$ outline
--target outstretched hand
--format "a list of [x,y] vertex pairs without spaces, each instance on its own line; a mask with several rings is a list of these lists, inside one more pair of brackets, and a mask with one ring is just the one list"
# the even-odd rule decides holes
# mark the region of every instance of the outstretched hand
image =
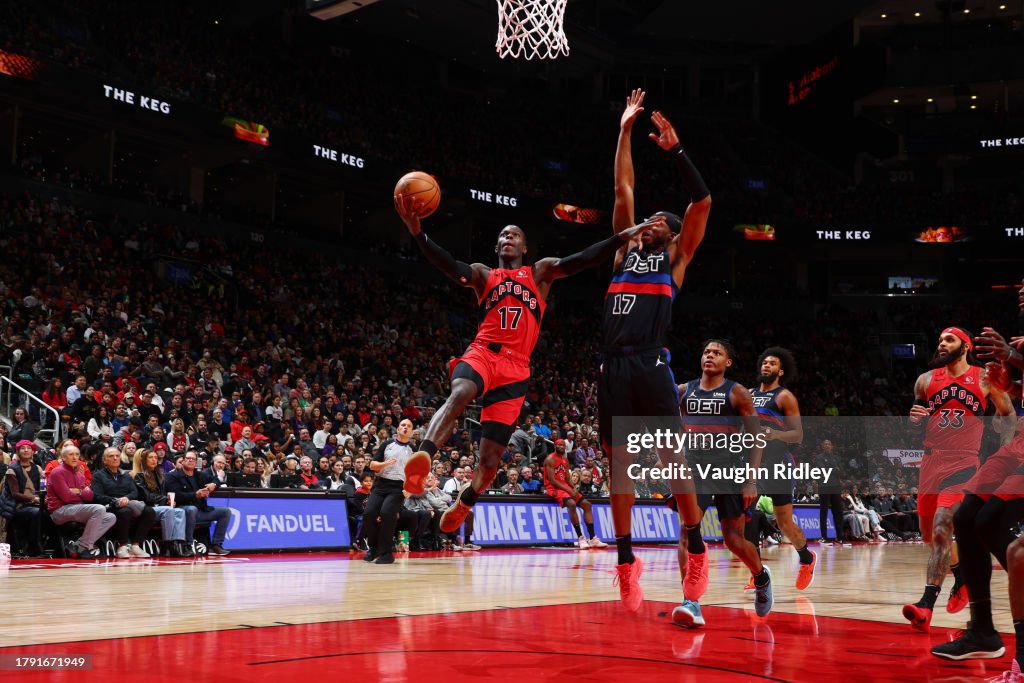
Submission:
[[644,234],[657,227],[663,227],[668,230],[668,225],[665,216],[658,215],[648,219],[643,222],[621,231],[617,234],[620,239],[627,242],[632,240],[641,238]]
[[975,347],[974,350],[975,354],[978,358],[1005,361],[1011,356],[1011,346],[1007,343],[1002,335],[991,327],[984,327],[981,333],[974,338]]
[[421,227],[419,213],[422,207],[422,201],[414,196],[406,196],[399,194],[394,197],[395,207],[396,211],[403,221],[412,236],[418,236],[421,232]]
[[645,96],[645,92],[641,89],[637,88],[626,98],[626,105],[620,120],[620,127],[623,129],[629,129],[632,125],[639,114],[645,109],[641,106]]
[[671,122],[662,114],[658,111],[654,111],[651,115],[652,124],[657,128],[657,134],[653,133],[648,134],[651,139],[663,149],[667,151],[679,144],[679,138]]

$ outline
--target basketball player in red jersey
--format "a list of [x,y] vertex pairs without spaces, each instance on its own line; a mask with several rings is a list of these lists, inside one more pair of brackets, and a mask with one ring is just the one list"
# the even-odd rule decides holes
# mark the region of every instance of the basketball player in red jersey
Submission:
[[[1014,436],[1018,420],[1015,416],[1001,422],[995,419],[995,428],[1003,435],[1004,445],[985,460],[975,476],[965,486],[966,495],[960,508],[953,518],[964,577],[970,592],[970,621],[954,640],[934,646],[931,654],[948,659],[995,659],[1003,656],[1005,650],[1002,640],[993,623],[991,599],[992,555],[1006,569],[1009,580],[1010,609],[1016,636],[1016,655],[1010,671],[989,680],[1004,683],[1024,683],[1024,594],[1024,536],[1020,536],[1024,515],[1024,431]],[[985,328],[975,341],[978,357],[991,360],[986,367],[990,383],[1017,399],[1021,397],[1021,385],[1011,381],[1009,366],[1024,371],[1024,337],[1015,337],[1008,343],[993,328]],[[1024,281],[1018,301],[1021,322],[1024,323]]]
[[919,486],[919,517],[922,537],[931,547],[925,591],[918,603],[904,605],[903,614],[917,630],[928,632],[935,603],[948,569],[953,570],[954,582],[946,610],[955,614],[968,604],[968,596],[960,571],[958,558],[952,550],[953,517],[964,497],[964,486],[977,470],[979,462],[978,455],[984,428],[983,417],[991,398],[999,415],[1013,415],[1013,408],[1006,394],[990,386],[984,368],[968,363],[973,342],[970,334],[959,327],[948,327],[940,334],[938,347],[930,365],[932,370],[919,376],[914,386],[915,404],[910,411],[910,423],[919,424],[927,418]]
[[542,258],[532,266],[523,264],[528,249],[524,230],[509,224],[500,231],[495,249],[500,267],[491,268],[480,263],[469,265],[457,260],[422,232],[419,215],[421,199],[397,196],[396,210],[428,260],[443,273],[461,285],[473,289],[484,316],[474,340],[461,358],[450,362],[451,394],[428,425],[420,450],[412,455],[406,465],[405,490],[413,494],[421,494],[438,443],[444,443],[450,436],[466,405],[479,397],[482,405],[481,424],[480,466],[474,470],[471,485],[462,489],[455,503],[441,516],[440,529],[450,534],[460,527],[481,492],[489,486],[496,475],[498,463],[518,420],[530,379],[529,360],[538,338],[549,290],[554,281],[609,261],[623,242],[638,239],[649,230],[665,227],[665,218],[659,216],[625,230],[576,254],[561,258]]
[[[566,443],[562,438],[554,441],[555,451],[547,456],[543,464],[543,476],[546,495],[555,499],[560,506],[568,509],[571,523],[578,538],[577,544],[580,549],[593,548],[603,548],[608,547],[595,533],[591,503],[578,491],[572,488],[568,481],[569,464],[565,454]],[[583,536],[576,507],[582,508],[590,540]]]

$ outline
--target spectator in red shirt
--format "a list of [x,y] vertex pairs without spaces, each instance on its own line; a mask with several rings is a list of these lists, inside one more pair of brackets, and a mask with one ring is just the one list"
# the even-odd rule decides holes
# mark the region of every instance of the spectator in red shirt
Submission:
[[62,380],[58,377],[54,377],[47,386],[42,395],[43,401],[49,406],[59,411],[63,411],[67,406],[66,392],[63,388]]
[[85,529],[81,538],[74,543],[73,552],[83,559],[96,559],[100,553],[95,544],[116,522],[116,517],[100,504],[92,504],[94,495],[79,465],[80,450],[73,442],[65,442],[60,451],[60,465],[55,467],[48,478],[47,505],[52,520],[57,526],[74,521],[85,525]]

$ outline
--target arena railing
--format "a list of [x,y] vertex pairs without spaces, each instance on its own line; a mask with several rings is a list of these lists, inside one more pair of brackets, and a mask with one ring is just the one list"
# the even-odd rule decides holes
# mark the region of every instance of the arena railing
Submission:
[[[25,408],[27,413],[34,403],[38,409],[40,416],[47,414],[52,414],[53,424],[52,428],[44,426],[37,431],[37,438],[50,443],[51,448],[55,448],[62,438],[63,424],[60,413],[55,409],[47,404],[29,390],[14,382],[10,377],[0,375],[0,385],[4,398],[5,414],[10,416],[12,405],[19,405]],[[16,391],[20,394],[20,398],[15,398]]]

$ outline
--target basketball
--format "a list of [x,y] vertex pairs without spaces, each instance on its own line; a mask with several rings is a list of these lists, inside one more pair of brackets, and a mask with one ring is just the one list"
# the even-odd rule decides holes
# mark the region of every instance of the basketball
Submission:
[[418,215],[421,219],[430,216],[437,208],[440,201],[440,188],[435,178],[429,174],[419,171],[411,171],[400,178],[396,185],[394,192],[396,202],[400,196],[415,196],[424,203]]

